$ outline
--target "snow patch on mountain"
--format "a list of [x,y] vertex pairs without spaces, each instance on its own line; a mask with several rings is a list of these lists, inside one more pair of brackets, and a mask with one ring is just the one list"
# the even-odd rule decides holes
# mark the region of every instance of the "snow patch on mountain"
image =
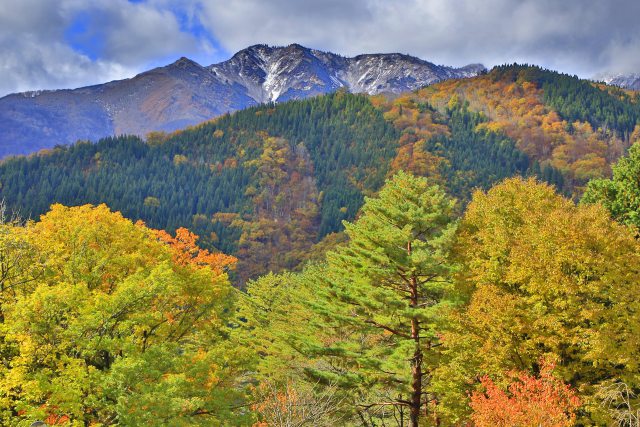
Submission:
[[616,74],[610,73],[608,74],[603,74],[596,76],[595,80],[599,81],[603,81],[608,84],[620,87],[626,89],[636,90],[640,90],[640,74],[636,73],[628,74]]
[[472,77],[486,70],[481,64],[473,64],[460,68],[441,66],[411,56],[396,53],[386,54],[367,54],[350,58],[327,52],[306,48],[297,44],[293,44],[285,47],[273,47],[265,45],[254,45],[237,53],[229,60],[208,67],[216,76],[245,88],[246,94],[258,102],[273,102],[330,92],[343,87],[354,93],[378,94],[383,93],[399,93],[412,90],[447,79]]

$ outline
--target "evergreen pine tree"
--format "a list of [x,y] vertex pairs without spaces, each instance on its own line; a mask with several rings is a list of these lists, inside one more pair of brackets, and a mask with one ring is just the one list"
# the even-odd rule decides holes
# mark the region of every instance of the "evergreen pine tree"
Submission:
[[348,245],[328,254],[328,265],[323,280],[326,287],[326,300],[324,305],[315,307],[333,320],[336,331],[342,326],[352,331],[351,337],[370,337],[359,344],[341,342],[338,336],[334,345],[319,351],[333,358],[337,356],[354,362],[351,366],[356,378],[369,385],[386,385],[386,392],[376,396],[394,396],[388,401],[369,402],[360,406],[370,408],[379,405],[393,405],[402,414],[409,412],[410,425],[417,426],[421,412],[434,399],[427,389],[438,342],[439,311],[450,301],[450,276],[455,267],[448,258],[456,226],[453,216],[454,203],[438,186],[430,186],[425,179],[400,172],[385,184],[378,198],[367,198],[362,210],[362,216],[354,223],[344,223],[350,240]]

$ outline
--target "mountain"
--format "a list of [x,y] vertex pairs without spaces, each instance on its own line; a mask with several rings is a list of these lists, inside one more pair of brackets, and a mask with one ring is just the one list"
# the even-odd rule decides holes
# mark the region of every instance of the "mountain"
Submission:
[[385,92],[400,93],[447,79],[473,76],[485,70],[482,65],[476,64],[457,69],[433,64],[411,56],[398,54],[369,54],[348,58],[294,44],[286,47],[252,46],[237,53],[228,61],[204,67],[186,58],[182,58],[172,64],[142,73],[132,78],[73,90],[34,91],[9,95],[0,99],[0,158],[15,154],[26,154],[61,144],[68,144],[76,141],[125,134],[144,135],[151,131],[174,131],[223,114],[266,102],[278,102],[323,94],[344,88],[355,93],[375,94]]
[[411,56],[394,53],[390,54],[368,54],[349,58],[292,44],[286,47],[272,47],[265,45],[252,46],[237,53],[229,61],[207,67],[217,76],[227,82],[234,83],[244,88],[247,94],[258,103],[269,102],[278,102],[331,92],[343,87],[353,93],[366,93],[371,95],[382,93],[399,93],[412,90],[447,79],[456,78],[473,77],[486,69],[480,64],[473,64],[459,69],[436,65]]
[[28,92],[10,95],[0,99],[0,157],[12,154],[25,154],[56,145],[120,134],[144,134],[151,130],[171,131],[212,118],[227,111],[240,109],[253,102],[234,88],[219,81],[205,68],[184,57],[172,64],[151,70],[129,79],[72,90],[63,90]]
[[[366,196],[376,192],[389,174],[401,168],[430,176],[462,200],[467,200],[474,187],[486,188],[504,177],[534,173],[534,162],[516,148],[514,142],[500,134],[474,130],[484,118],[460,106],[444,114],[412,104],[402,107],[407,117],[415,116],[412,132],[405,134],[394,117],[392,104],[374,106],[369,96],[339,91],[331,94],[279,104],[252,107],[162,138],[145,141],[135,136],[107,138],[94,143],[82,142],[33,155],[9,158],[0,164],[0,192],[7,206],[29,217],[37,217],[48,210],[52,202],[73,205],[105,203],[129,218],[144,220],[150,227],[172,231],[184,225],[202,237],[199,244],[239,256],[242,281],[267,271],[293,268],[310,254],[315,243],[342,229],[342,220],[354,219]],[[428,142],[422,139],[427,131],[433,133]]]
[[604,81],[605,83],[627,89],[633,90],[640,91],[640,74],[635,73],[631,74],[605,74],[598,77],[598,80]]
[[145,140],[135,136],[109,137],[94,143],[82,142],[0,162],[0,195],[8,207],[32,219],[47,211],[52,203],[72,205],[104,203],[131,219],[141,219],[151,227],[171,231],[184,226],[201,236],[200,245],[233,254],[240,259],[241,282],[269,271],[295,268],[300,262],[339,240],[343,220],[354,219],[366,196],[374,195],[391,174],[402,169],[437,183],[464,206],[475,188],[487,189],[496,182],[514,175],[535,176],[556,186],[560,192],[578,198],[589,179],[610,176],[610,166],[634,141],[640,141],[640,95],[531,66],[512,65],[496,67],[486,74],[466,79],[448,80],[393,97],[352,94],[343,89],[330,94],[275,104],[261,104],[170,134],[155,134]]

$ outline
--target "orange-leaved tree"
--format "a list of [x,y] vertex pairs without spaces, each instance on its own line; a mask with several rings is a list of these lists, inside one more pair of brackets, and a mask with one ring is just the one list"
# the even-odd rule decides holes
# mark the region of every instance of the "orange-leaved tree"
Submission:
[[511,371],[512,381],[505,391],[486,375],[480,379],[484,391],[474,391],[471,396],[472,419],[475,426],[480,427],[520,426],[543,427],[566,427],[574,425],[576,411],[580,405],[580,401],[572,388],[552,375],[555,364],[543,361],[540,373],[537,377],[521,371]]
[[188,229],[182,227],[177,229],[175,237],[163,230],[153,230],[159,240],[169,245],[173,254],[173,260],[176,264],[184,266],[190,265],[195,266],[208,266],[217,273],[221,273],[227,270],[234,269],[237,261],[235,257],[220,253],[212,253],[206,249],[199,248],[196,242],[199,236],[189,231]]

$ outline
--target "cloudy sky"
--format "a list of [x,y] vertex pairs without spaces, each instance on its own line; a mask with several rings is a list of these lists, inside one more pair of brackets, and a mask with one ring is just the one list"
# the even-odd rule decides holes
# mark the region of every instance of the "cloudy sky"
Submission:
[[435,63],[458,66],[480,61],[487,66],[503,63],[528,62],[587,77],[603,72],[640,72],[640,0],[134,0],[0,0],[0,96],[10,92],[39,89],[76,87],[132,76],[151,67],[167,64],[184,55],[206,65],[224,60],[238,50],[255,43],[285,45],[296,42],[306,46],[348,55],[379,52],[398,52],[411,54]]

